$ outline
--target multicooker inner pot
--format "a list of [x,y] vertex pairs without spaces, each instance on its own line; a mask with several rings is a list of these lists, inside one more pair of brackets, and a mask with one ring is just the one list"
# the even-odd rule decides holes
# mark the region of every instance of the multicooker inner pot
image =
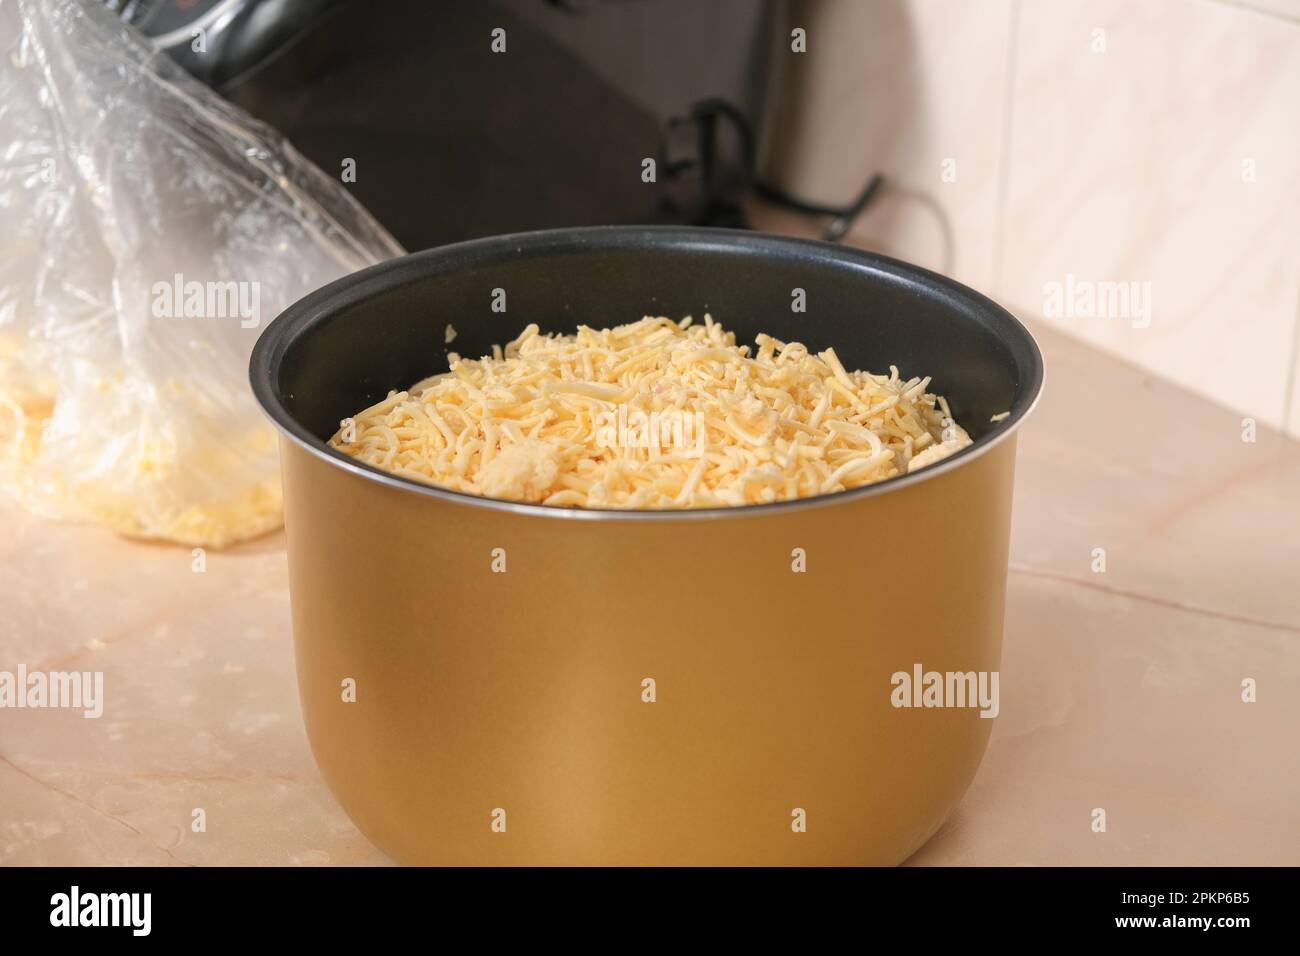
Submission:
[[[302,704],[312,748],[330,788],[361,830],[399,862],[451,864],[894,864],[920,847],[956,807],[979,765],[993,722],[979,705],[931,707],[897,675],[959,675],[946,689],[999,671],[1016,432],[1039,396],[1041,354],[1023,326],[985,296],[925,270],[840,246],[744,232],[677,228],[607,227],[504,236],[439,248],[381,264],[332,283],[289,308],[260,336],[251,361],[252,386],[281,438],[295,648]],[[795,502],[695,511],[582,511],[471,497],[385,474],[326,447],[344,417],[445,367],[444,330],[452,323],[461,355],[484,355],[534,321],[549,332],[633,322],[645,314],[701,317],[707,311],[748,343],[759,331],[837,351],[846,367],[929,375],[975,443],[937,465],[867,487]],[[806,312],[792,311],[796,288],[805,292]]]

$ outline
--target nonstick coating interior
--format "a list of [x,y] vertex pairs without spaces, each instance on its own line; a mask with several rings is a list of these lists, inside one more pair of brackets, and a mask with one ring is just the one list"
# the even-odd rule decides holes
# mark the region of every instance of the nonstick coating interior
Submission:
[[[512,339],[531,321],[546,331],[570,332],[579,324],[602,327],[634,321],[646,314],[702,318],[706,311],[747,344],[760,332],[802,342],[815,351],[833,345],[846,368],[885,373],[893,363],[904,377],[933,375],[931,390],[947,396],[956,419],[977,439],[993,430],[990,416],[1012,410],[1009,426],[1029,408],[1041,382],[1041,360],[1030,336],[1018,322],[989,300],[943,277],[888,259],[828,244],[723,230],[639,227],[609,227],[522,234],[444,247],[385,263],[335,282],[294,305],[266,331],[253,357],[252,380],[277,397],[289,415],[320,440],[334,434],[343,418],[431,374],[447,370],[447,351],[475,358]],[[793,312],[794,289],[805,290],[806,312]],[[496,289],[505,290],[505,312],[492,310]],[[457,333],[450,346],[443,340],[449,323]]]

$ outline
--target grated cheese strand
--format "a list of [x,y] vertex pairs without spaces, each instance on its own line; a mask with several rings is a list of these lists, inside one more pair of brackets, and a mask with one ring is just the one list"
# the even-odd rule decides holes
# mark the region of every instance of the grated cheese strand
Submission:
[[544,334],[532,323],[514,340],[475,361],[451,352],[449,370],[388,396],[344,422],[329,444],[351,456],[404,477],[476,495],[568,507],[654,509],[730,506],[789,500],[855,488],[929,465],[972,443],[967,433],[952,420],[946,400],[928,392],[930,377],[904,379],[893,365],[888,376],[846,370],[833,348],[814,355],[805,345],[758,334],[755,349],[736,345],[735,336],[705,314],[703,324],[657,316],[603,330],[580,325],[572,335]]

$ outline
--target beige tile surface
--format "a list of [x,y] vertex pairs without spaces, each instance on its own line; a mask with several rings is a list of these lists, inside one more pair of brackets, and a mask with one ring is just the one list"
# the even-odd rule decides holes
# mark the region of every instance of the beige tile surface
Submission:
[[[1300,777],[1297,772],[1293,729],[1300,723],[1300,634],[1235,623],[1148,597],[1122,597],[1070,582],[1021,572],[1012,575],[1003,665],[1003,708],[979,774],[958,812],[910,862],[915,864],[1094,865],[1294,865],[1300,855]],[[1255,676],[1261,691],[1257,704],[1240,702],[1240,681]],[[1106,812],[1106,832],[1092,832],[1092,812],[1099,807]]]
[[[1253,442],[1244,442],[1241,414],[1211,405],[1191,392],[1126,363],[1101,358],[1062,333],[1034,326],[1048,369],[1040,422],[1033,423],[1020,450],[1012,551],[1017,566],[1124,593],[1140,593],[1262,624],[1277,624],[1300,634],[1300,607],[1292,584],[1300,574],[1300,443],[1261,425]],[[1106,572],[1093,573],[1093,549],[1105,549]]]
[[[226,554],[209,552],[205,572],[195,574],[190,550],[128,542],[96,528],[48,524],[5,504],[0,576],[10,606],[0,623],[0,670],[103,670],[105,703],[103,717],[90,720],[71,710],[0,710],[0,864],[310,864],[375,862],[383,859],[353,827],[320,781],[306,742],[297,702],[289,628],[286,561],[281,533]],[[195,808],[206,812],[206,833],[191,830]]]
[[[1235,415],[1053,331],[1036,328],[1049,363],[1044,403],[1021,435],[999,718],[982,768],[959,811],[911,861],[918,864],[1175,863],[1300,863],[1300,588],[1296,588],[1300,534],[1300,444],[1263,431],[1254,447],[1241,448]],[[370,864],[387,862],[351,825],[316,775],[295,694],[283,539],[279,534],[228,553],[210,553],[204,573],[194,573],[189,551],[128,542],[92,528],[50,525],[1,503],[0,583],[10,602],[0,621],[0,667],[102,669],[109,703],[99,721],[56,710],[0,711],[0,864]],[[1107,573],[1090,571],[1094,546],[1107,547]],[[1241,680],[1257,680],[1258,702],[1240,702]],[[1107,832],[1090,831],[1093,808],[1107,811]],[[206,810],[207,832],[191,831],[193,809]]]
[[[1150,326],[1135,316],[1052,318],[1059,327],[1275,427],[1283,421],[1300,289],[1300,176],[1300,138],[1296,134],[1296,99],[1300,84],[1300,25],[1237,6],[1196,0],[1063,0],[1051,3],[1020,3],[1010,115],[1004,230],[998,296],[1035,316],[1045,312],[1045,283],[1075,280],[1151,283]],[[1104,53],[1093,49],[1104,38]]]

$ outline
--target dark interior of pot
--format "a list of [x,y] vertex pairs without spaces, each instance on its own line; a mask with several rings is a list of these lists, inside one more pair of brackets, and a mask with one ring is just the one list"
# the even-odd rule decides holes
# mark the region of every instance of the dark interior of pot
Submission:
[[[635,321],[648,314],[702,319],[706,311],[747,344],[760,332],[806,344],[813,352],[833,345],[846,368],[885,373],[895,364],[903,377],[932,375],[931,390],[947,397],[955,418],[975,439],[1012,424],[1028,410],[1041,384],[1041,357],[1026,329],[996,304],[955,282],[912,266],[841,246],[742,232],[678,228],[610,227],[522,234],[444,247],[385,263],[332,283],[288,309],[260,339],[251,366],[254,389],[281,426],[325,440],[345,417],[446,367],[448,351],[475,358],[516,337],[529,322],[548,332],[571,332],[580,323],[598,328]],[[990,417],[1009,410],[1012,414],[998,427]],[[448,324],[456,330],[453,343],[444,341]],[[806,311],[793,310],[801,289]]]

